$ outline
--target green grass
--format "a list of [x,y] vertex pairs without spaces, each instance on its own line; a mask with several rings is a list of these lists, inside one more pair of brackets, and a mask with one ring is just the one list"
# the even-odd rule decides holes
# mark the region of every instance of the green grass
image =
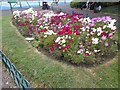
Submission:
[[99,13],[104,13],[113,14],[114,15],[115,14],[120,16],[120,10],[119,9],[120,5],[114,5],[116,6],[111,6],[102,8],[101,12]]
[[30,83],[32,86],[33,87],[42,87],[65,88],[92,88],[90,87],[99,88],[117,88],[118,86],[118,63],[117,56],[112,60],[104,64],[102,64],[96,67],[91,68],[79,67],[75,67],[59,61],[52,59],[51,58],[46,56],[40,52],[37,51],[36,48],[34,48],[20,35],[15,27],[10,24],[11,18],[10,16],[3,16],[3,17],[1,21],[0,19],[0,24],[2,20],[2,47],[5,53],[16,66],[19,71],[20,69],[20,71]]

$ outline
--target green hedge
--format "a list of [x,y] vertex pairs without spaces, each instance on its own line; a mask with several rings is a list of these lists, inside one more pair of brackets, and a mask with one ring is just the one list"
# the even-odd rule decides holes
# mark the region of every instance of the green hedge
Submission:
[[[73,8],[79,8],[87,2],[87,0],[74,0],[70,3],[70,7]],[[79,2],[78,3],[78,1],[79,1]]]
[[[76,0],[74,0],[70,3],[70,7],[73,8],[79,8],[87,2],[80,1],[82,2],[79,1],[78,3]],[[120,4],[120,1],[119,3],[117,2],[101,2],[102,7],[107,7],[116,5]],[[85,1],[86,0],[84,0],[84,1]]]
[[116,2],[101,2],[102,7],[107,7],[117,5],[120,3]]

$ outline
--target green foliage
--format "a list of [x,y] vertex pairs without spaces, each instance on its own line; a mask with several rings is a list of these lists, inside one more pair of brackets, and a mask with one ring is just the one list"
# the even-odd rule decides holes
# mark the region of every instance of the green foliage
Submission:
[[117,5],[120,3],[116,2],[101,2],[102,7],[107,7]]
[[84,6],[85,2],[79,2],[73,1],[70,3],[70,7],[73,8],[78,8],[82,7],[83,4]]
[[2,28],[2,40],[3,38],[2,45],[2,49],[4,52],[10,59],[30,83],[33,88],[76,88],[115,88],[117,89],[119,84],[118,81],[119,81],[118,76],[118,70],[120,70],[118,67],[118,57],[114,57],[116,58],[110,60],[110,62],[103,64],[93,68],[89,68],[75,67],[66,64],[52,59],[51,58],[44,55],[43,53],[39,52],[23,39],[25,38],[23,37],[19,34],[18,35],[17,29],[10,24],[10,16],[3,16],[2,19],[0,17],[0,23],[2,23],[2,27],[6,27],[7,28]]
[[47,50],[48,48],[49,50],[50,44],[51,46],[54,42],[53,41],[56,36],[57,35],[51,35],[49,36],[45,38],[44,39],[43,44]]

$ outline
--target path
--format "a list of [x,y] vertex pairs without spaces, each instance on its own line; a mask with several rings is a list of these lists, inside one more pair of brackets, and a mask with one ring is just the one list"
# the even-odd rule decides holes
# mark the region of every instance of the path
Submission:
[[9,74],[9,73],[4,66],[5,65],[2,65],[1,61],[0,64],[0,68],[2,72],[2,81],[1,85],[2,83],[2,88],[17,88],[13,80]]

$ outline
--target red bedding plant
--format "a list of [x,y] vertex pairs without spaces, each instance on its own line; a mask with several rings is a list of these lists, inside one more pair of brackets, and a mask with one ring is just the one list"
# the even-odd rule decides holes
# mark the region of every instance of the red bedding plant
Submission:
[[21,11],[16,11],[13,13],[13,17],[12,20],[13,24],[17,26],[22,34],[22,35],[26,36],[30,36],[34,37],[34,46],[37,47],[41,47],[47,50],[55,55],[59,57],[63,57],[63,59],[72,63],[77,64],[84,63],[89,64],[93,64],[96,62],[100,62],[102,57],[110,56],[115,54],[117,51],[117,40],[116,35],[117,37],[116,24],[115,26],[116,20],[111,18],[110,16],[99,17],[93,18],[85,17],[84,18],[82,14],[68,14],[60,12],[55,12],[46,10],[44,11],[35,11],[32,9],[27,9],[29,10]]

